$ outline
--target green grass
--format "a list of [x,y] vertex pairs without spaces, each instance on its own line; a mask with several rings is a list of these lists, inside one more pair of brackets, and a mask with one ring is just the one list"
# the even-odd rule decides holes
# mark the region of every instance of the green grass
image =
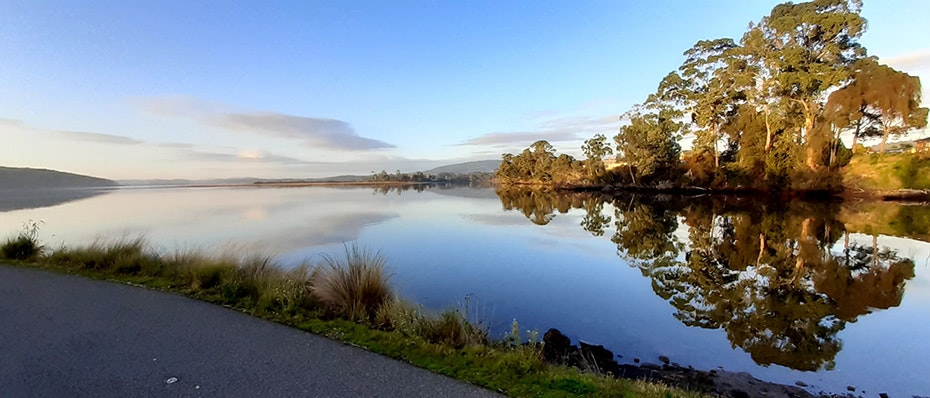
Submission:
[[228,306],[251,314],[358,346],[443,374],[516,397],[698,397],[702,395],[658,384],[620,379],[547,364],[541,360],[538,344],[518,345],[489,339],[487,329],[466,317],[468,308],[432,313],[396,297],[390,285],[384,256],[352,246],[346,248],[345,258],[329,258],[319,265],[304,265],[292,270],[286,270],[267,256],[210,255],[194,252],[160,253],[151,249],[143,239],[126,239],[80,247],[43,251],[34,234],[29,240],[39,249],[34,255],[23,258],[14,248],[20,246],[19,235],[0,247],[0,259],[17,265],[41,268],[145,286]]
[[920,189],[930,189],[930,157],[923,154],[905,154],[858,154],[852,157],[851,161],[843,170],[844,184],[852,189],[875,190]]

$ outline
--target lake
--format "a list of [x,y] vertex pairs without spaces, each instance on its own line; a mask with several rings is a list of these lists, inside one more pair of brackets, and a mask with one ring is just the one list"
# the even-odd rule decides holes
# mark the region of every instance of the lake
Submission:
[[502,337],[516,320],[523,331],[557,328],[573,339],[604,345],[618,355],[620,363],[657,362],[660,354],[683,366],[748,372],[762,380],[786,384],[805,383],[812,392],[845,393],[849,385],[869,397],[885,391],[892,396],[930,395],[930,343],[926,337],[930,325],[930,207],[884,203],[766,202],[758,198],[681,197],[648,195],[557,194],[528,191],[501,192],[466,187],[415,189],[308,187],[303,188],[241,187],[209,188],[161,187],[119,189],[52,199],[43,193],[9,202],[0,207],[0,234],[13,235],[29,220],[42,220],[40,238],[48,247],[89,244],[97,240],[143,236],[159,250],[239,251],[274,255],[285,267],[318,260],[322,254],[339,255],[345,242],[355,241],[386,255],[394,284],[402,295],[431,309],[468,306],[469,318],[487,323],[493,337]]

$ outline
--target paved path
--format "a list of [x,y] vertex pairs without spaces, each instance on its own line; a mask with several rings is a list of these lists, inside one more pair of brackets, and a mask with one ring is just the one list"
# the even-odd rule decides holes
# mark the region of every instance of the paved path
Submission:
[[25,268],[0,266],[0,397],[141,397],[145,396],[272,397],[492,397],[493,393],[398,361],[221,307],[176,295],[113,283]]

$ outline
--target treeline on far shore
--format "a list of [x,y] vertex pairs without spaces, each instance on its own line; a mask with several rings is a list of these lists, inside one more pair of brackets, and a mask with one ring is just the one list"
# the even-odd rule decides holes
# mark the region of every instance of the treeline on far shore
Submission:
[[487,172],[456,173],[443,172],[434,174],[420,171],[413,173],[403,173],[398,170],[394,173],[389,173],[384,170],[380,172],[371,174],[368,179],[369,182],[401,182],[424,183],[434,183],[464,185],[481,186],[490,186],[495,176],[495,173]]
[[[768,191],[842,191],[849,163],[868,150],[859,144],[862,139],[879,138],[878,160],[865,156],[860,161],[881,162],[889,139],[901,138],[927,125],[928,108],[921,106],[921,80],[882,63],[859,42],[866,29],[866,21],[861,15],[861,0],[817,0],[799,3],[786,3],[775,6],[770,14],[751,24],[740,39],[722,38],[699,41],[684,53],[684,63],[660,81],[656,91],[621,117],[625,122],[610,144],[606,135],[598,134],[583,143],[584,160],[577,160],[566,154],[557,154],[547,141],[538,141],[519,154],[504,154],[497,178],[501,184],[590,185],[613,185],[667,187],[700,187],[710,189],[746,189]],[[929,139],[915,141],[914,154],[897,156],[891,168],[895,173],[917,175],[930,164],[926,150]],[[906,188],[922,188],[915,178],[904,176]],[[687,137],[692,142],[686,152],[680,143]]]

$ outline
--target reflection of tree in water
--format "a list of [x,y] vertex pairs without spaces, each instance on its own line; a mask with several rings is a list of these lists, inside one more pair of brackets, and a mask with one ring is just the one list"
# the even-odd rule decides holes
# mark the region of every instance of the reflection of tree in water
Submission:
[[413,190],[417,192],[422,192],[433,187],[429,184],[384,184],[382,185],[377,185],[373,186],[373,193],[379,193],[383,195],[386,195],[391,192],[395,192],[398,196],[407,191]]
[[[550,191],[525,189],[527,190],[508,189],[497,191],[498,195],[505,210],[517,210],[523,213],[529,220],[538,225],[547,225],[555,216],[555,211],[564,214],[573,208],[584,208],[586,203],[595,200],[590,195],[582,194],[556,194]],[[604,206],[601,201],[600,206]]]
[[[843,224],[836,221],[838,206],[831,204],[798,203],[778,208],[763,206],[727,206],[708,201],[687,204],[646,198],[612,197],[613,217],[603,215],[604,201],[595,196],[567,201],[573,207],[587,211],[581,226],[596,236],[601,236],[612,220],[615,231],[611,239],[617,246],[619,255],[649,278],[655,293],[676,308],[675,317],[688,326],[724,329],[732,345],[748,352],[757,363],[764,365],[776,364],[800,370],[829,369],[842,346],[837,334],[850,322],[876,309],[887,309],[900,304],[906,281],[914,277],[914,263],[876,245],[850,245]],[[517,206],[530,220],[550,220],[558,194],[536,192]],[[679,226],[687,229],[688,243],[680,242],[674,235]],[[842,240],[844,248],[837,253],[830,249]]]

